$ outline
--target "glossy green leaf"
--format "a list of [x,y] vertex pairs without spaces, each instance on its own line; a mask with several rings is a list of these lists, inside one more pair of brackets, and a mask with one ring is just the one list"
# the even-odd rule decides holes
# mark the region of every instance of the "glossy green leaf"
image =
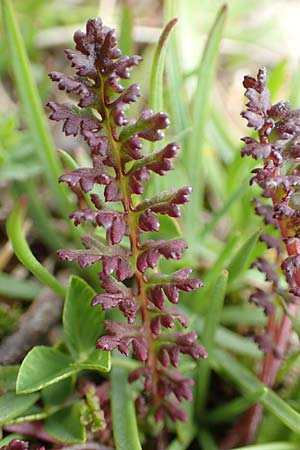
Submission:
[[132,391],[127,381],[128,375],[127,370],[119,367],[112,368],[112,375],[111,379],[112,385],[111,393],[112,399],[112,419],[114,439],[116,447],[116,450],[141,450],[142,448],[139,439],[134,402],[132,395]]
[[96,350],[92,353],[91,353],[87,359],[80,361],[72,363],[72,367],[74,367],[81,370],[95,370],[103,372],[109,372],[111,368],[111,359],[110,352],[100,350]]
[[253,250],[257,242],[259,236],[261,232],[260,228],[252,234],[237,251],[228,265],[227,269],[229,273],[228,284],[231,285],[238,278],[242,275],[245,269],[249,268],[249,263],[251,256]]
[[69,377],[49,386],[45,387],[41,392],[41,396],[45,404],[50,405],[60,405],[70,396],[73,391],[75,382],[75,376],[71,376]]
[[204,180],[203,146],[205,139],[205,132],[209,109],[210,95],[215,75],[217,58],[225,21],[228,6],[224,5],[219,12],[213,25],[209,33],[198,71],[198,79],[196,91],[193,97],[192,112],[192,121],[193,131],[191,134],[187,151],[185,155],[185,162],[189,177],[189,182],[193,189],[192,201],[187,206],[185,217],[185,225],[187,240],[192,252],[195,247],[196,238],[198,231],[196,224],[199,223],[199,209],[201,210],[203,204]]
[[[231,379],[238,388],[244,393],[252,393],[264,387],[264,384],[258,380],[254,374],[247,368],[241,364],[234,358],[225,352],[215,349],[213,353],[212,359],[215,370],[222,373]],[[279,419],[284,424],[298,435],[300,434],[300,414],[292,408],[273,391],[269,388],[265,394],[261,399],[261,404]]]
[[45,269],[34,256],[31,251],[26,240],[22,227],[22,223],[24,215],[24,205],[20,203],[15,206],[10,215],[7,222],[7,233],[10,241],[11,241],[15,254],[25,267],[43,283],[49,287],[60,296],[64,297],[67,289],[59,283],[54,276]]
[[80,406],[75,404],[75,405],[65,408],[55,413],[48,417],[45,421],[45,429],[48,434],[54,438],[62,442],[70,444],[79,444],[85,442],[86,438],[85,428],[81,422],[81,415]]
[[154,54],[152,66],[150,83],[149,102],[149,106],[155,111],[163,111],[163,79],[164,67],[166,51],[166,46],[168,38],[173,28],[177,22],[177,17],[169,21],[164,28],[160,37]]
[[41,289],[41,286],[38,284],[28,280],[21,280],[10,274],[5,273],[1,272],[0,275],[0,296],[12,298],[16,299],[29,300],[34,299]]
[[19,366],[17,365],[8,365],[6,366],[0,366],[0,391],[15,390],[16,386],[17,374],[18,374]]
[[9,0],[2,0],[2,6],[5,31],[5,35],[7,39],[10,53],[10,59],[17,87],[22,103],[24,111],[24,118],[27,122],[34,140],[36,150],[38,157],[43,165],[45,175],[47,179],[52,192],[55,196],[55,201],[63,216],[67,216],[70,211],[70,207],[67,199],[65,186],[58,184],[57,181],[62,172],[58,157],[57,157],[47,124],[44,111],[38,91],[32,75],[30,65],[22,36],[15,18],[13,9]]
[[223,271],[219,276],[216,282],[211,298],[210,307],[206,315],[204,323],[201,341],[205,348],[208,354],[208,358],[205,360],[201,359],[198,363],[197,378],[196,417],[200,417],[205,404],[208,391],[210,372],[210,354],[215,344],[217,328],[220,322],[226,290],[228,277],[228,271]]
[[103,330],[103,322],[104,314],[100,307],[92,307],[91,303],[92,299],[96,294],[94,290],[82,279],[76,276],[72,276],[70,280],[65,302],[63,314],[63,324],[65,339],[70,350],[76,360],[83,361],[94,351],[97,339]]
[[21,414],[30,408],[39,398],[39,394],[35,393],[33,394],[17,395],[13,392],[8,392],[0,396],[0,425],[3,425],[9,421],[9,420],[14,418]]
[[68,377],[78,370],[70,365],[74,361],[67,355],[53,348],[44,346],[36,346],[29,352],[22,362],[17,379],[17,393],[23,393],[34,392]]

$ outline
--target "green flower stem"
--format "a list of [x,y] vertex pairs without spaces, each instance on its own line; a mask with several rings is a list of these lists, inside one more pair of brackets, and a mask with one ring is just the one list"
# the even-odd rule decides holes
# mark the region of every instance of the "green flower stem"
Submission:
[[24,201],[16,205],[9,216],[7,223],[7,233],[16,255],[23,265],[44,284],[48,286],[59,295],[64,298],[66,293],[66,288],[56,280],[57,279],[43,267],[34,256],[31,251],[25,238],[22,228],[22,223],[24,216],[25,209]]

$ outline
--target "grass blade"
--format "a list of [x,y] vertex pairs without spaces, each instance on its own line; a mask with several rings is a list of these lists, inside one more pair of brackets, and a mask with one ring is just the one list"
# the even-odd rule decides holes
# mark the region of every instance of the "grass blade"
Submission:
[[64,186],[59,185],[57,181],[62,172],[59,160],[54,150],[54,147],[48,127],[46,122],[45,115],[41,102],[38,91],[31,73],[30,65],[23,40],[15,18],[13,9],[9,0],[2,0],[2,4],[5,32],[7,39],[10,53],[13,72],[16,81],[16,85],[23,105],[24,115],[26,119],[34,141],[37,154],[44,168],[44,172],[58,207],[63,216],[67,216],[70,211],[69,203],[67,199],[66,191]]
[[166,46],[168,38],[173,28],[179,19],[173,17],[166,25],[160,37],[154,54],[152,66],[150,82],[149,103],[150,108],[156,111],[163,111],[163,77],[164,67],[166,52]]
[[202,151],[205,138],[205,131],[209,110],[209,105],[210,95],[215,74],[216,64],[228,6],[224,5],[219,12],[209,34],[198,71],[198,83],[193,101],[192,110],[192,121],[193,131],[191,135],[185,159],[190,183],[194,190],[192,200],[187,208],[185,219],[185,228],[189,237],[188,242],[193,249],[196,240],[197,228],[194,223],[198,223],[198,211],[202,208],[203,202],[204,185],[203,180],[203,158]]
[[203,450],[218,450],[217,444],[215,442],[211,434],[206,430],[203,429],[199,431],[197,438],[200,445]]
[[29,280],[21,280],[9,274],[5,273],[0,273],[0,296],[16,299],[26,300],[30,301],[35,298],[41,289],[40,285]]
[[24,205],[20,203],[15,206],[10,215],[7,222],[7,233],[13,247],[15,254],[25,267],[39,280],[44,284],[50,287],[55,292],[64,298],[66,293],[66,288],[57,281],[55,277],[46,270],[33,255],[26,241],[22,228],[22,222],[24,215]]
[[236,448],[235,450],[298,450],[299,448],[299,444],[288,442],[274,442],[267,444],[263,444],[253,445]]
[[112,398],[112,417],[114,438],[116,447],[116,450],[142,450],[142,449],[139,439],[135,410],[132,394],[127,381],[128,373],[126,369],[118,367],[113,367],[111,380],[112,384],[112,388],[111,392]]
[[[218,350],[213,350],[212,362],[216,371],[220,372],[232,380],[237,387],[244,393],[249,394],[261,389],[266,386],[257,379],[255,375],[247,368],[241,364],[234,358],[225,352]],[[282,422],[284,424],[298,435],[300,434],[300,414],[279,397],[274,391],[267,389],[266,394],[261,399],[260,403]]]
[[257,242],[259,236],[261,232],[260,228],[252,234],[240,248],[235,254],[232,259],[227,268],[229,273],[229,278],[228,283],[230,287],[235,280],[242,275],[244,270],[248,267],[250,258],[253,250]]
[[252,405],[260,401],[263,396],[267,393],[267,388],[263,387],[258,390],[243,397],[236,399],[221,406],[212,411],[207,412],[205,417],[205,421],[207,420],[210,424],[214,424],[222,422],[231,422],[234,418],[242,413],[248,409]]
[[217,279],[210,306],[205,319],[202,337],[202,342],[206,349],[209,355],[207,359],[199,361],[198,366],[197,376],[196,411],[196,417],[201,416],[206,400],[208,390],[210,373],[210,354],[214,346],[216,333],[221,317],[226,290],[228,275],[228,271],[223,271]]

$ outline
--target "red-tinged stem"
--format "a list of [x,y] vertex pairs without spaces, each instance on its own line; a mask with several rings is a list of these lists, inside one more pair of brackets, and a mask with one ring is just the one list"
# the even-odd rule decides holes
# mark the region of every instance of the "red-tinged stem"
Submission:
[[[263,361],[261,370],[260,379],[266,386],[272,388],[275,382],[277,373],[281,363],[281,360],[286,351],[288,344],[292,327],[291,319],[284,311],[279,325],[276,322],[276,317],[275,313],[271,314],[268,319],[267,328],[267,333],[273,345],[265,355]],[[255,404],[246,412],[221,443],[221,450],[227,450],[238,444],[245,445],[252,443],[255,437],[262,418],[263,408],[261,404]],[[286,249],[289,256],[300,254],[300,243],[297,238],[291,243],[287,242],[288,235],[286,227],[286,223],[282,220],[278,219],[279,226],[282,238],[285,243]],[[292,317],[296,315],[297,305],[289,303],[288,308]],[[280,202],[278,198],[275,189],[271,193],[272,202],[274,206]],[[268,140],[263,131],[259,134],[260,142],[264,144],[269,144]],[[294,277],[297,287],[300,287],[300,273],[297,271]],[[273,176],[278,176],[280,173],[278,166],[274,170]],[[273,350],[276,349],[276,354]]]
[[100,72],[99,77],[101,82],[100,91],[101,100],[103,105],[103,109],[102,113],[105,117],[103,122],[114,156],[116,163],[117,177],[120,183],[120,187],[123,195],[123,203],[124,211],[127,216],[127,220],[133,265],[135,272],[135,277],[137,285],[138,299],[142,323],[146,338],[149,344],[148,355],[146,363],[150,370],[152,375],[152,401],[155,407],[159,406],[160,402],[157,387],[158,383],[157,362],[157,358],[155,350],[155,344],[150,327],[151,321],[150,313],[148,307],[148,301],[146,291],[147,290],[146,281],[142,273],[137,268],[137,259],[141,252],[139,234],[137,227],[135,214],[134,213],[126,175],[124,168],[122,168],[120,143],[114,129],[110,124],[110,111],[106,103],[103,85],[104,84]]

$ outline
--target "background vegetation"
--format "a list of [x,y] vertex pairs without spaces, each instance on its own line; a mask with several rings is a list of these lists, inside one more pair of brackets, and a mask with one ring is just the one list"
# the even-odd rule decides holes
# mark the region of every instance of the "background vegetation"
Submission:
[[[256,74],[258,67],[267,66],[272,101],[289,98],[294,108],[300,104],[299,28],[300,6],[298,1],[229,0],[225,9],[220,0],[111,1],[82,1],[4,0],[2,4],[0,55],[0,182],[1,186],[0,213],[1,246],[0,255],[0,362],[5,370],[0,371],[0,389],[3,394],[0,398],[0,423],[4,428],[2,445],[9,440],[17,419],[42,412],[27,412],[38,399],[32,396],[25,409],[14,409],[10,415],[4,414],[15,385],[17,367],[28,350],[37,344],[55,345],[62,337],[60,296],[64,294],[69,269],[56,258],[56,249],[73,245],[78,241],[78,234],[67,218],[75,199],[55,182],[64,169],[87,162],[83,141],[64,137],[60,127],[49,123],[44,106],[51,98],[64,99],[64,94],[53,89],[47,75],[52,69],[67,72],[63,49],[73,47],[71,35],[91,17],[101,16],[105,24],[116,27],[123,54],[140,53],[145,61],[134,71],[132,80],[141,83],[143,95],[137,107],[141,109],[149,102],[152,109],[168,111],[172,121],[167,137],[181,142],[181,152],[174,172],[148,186],[147,196],[167,187],[193,185],[192,202],[184,208],[184,216],[179,223],[166,219],[158,235],[171,237],[184,236],[190,246],[182,264],[191,266],[205,282],[205,288],[182,301],[183,308],[210,354],[208,360],[186,366],[183,370],[190,371],[196,382],[193,405],[188,406],[189,420],[187,424],[174,426],[168,449],[192,449],[215,450],[244,411],[258,400],[265,406],[264,418],[253,446],[244,448],[260,450],[292,450],[300,447],[299,381],[300,357],[298,332],[292,333],[289,351],[284,357],[274,391],[266,389],[258,379],[262,353],[250,336],[263,330],[266,322],[263,312],[248,302],[253,287],[265,286],[264,275],[250,265],[254,260],[265,252],[265,246],[258,239],[261,220],[255,216],[251,200],[259,190],[248,185],[254,162],[240,157],[240,137],[248,133],[239,113],[244,107],[242,80],[244,74]],[[125,380],[128,368],[118,357],[112,357],[112,365],[122,372],[113,371],[115,395],[122,399],[127,388]],[[175,16],[179,18],[161,52],[157,53],[157,42],[164,25]],[[49,434],[70,444],[82,442],[82,435],[74,435],[72,425],[69,440],[52,427]],[[132,410],[117,421],[134,436]],[[73,270],[96,288],[95,273],[81,271],[74,266]],[[142,433],[125,450],[137,449],[139,440],[147,447]],[[6,233],[7,220],[9,236],[14,246],[13,250]],[[34,257],[46,268],[47,272],[40,267]],[[16,22],[13,17],[10,6],[14,7]],[[34,256],[28,254],[27,241]],[[43,441],[44,435],[32,434]],[[26,215],[24,209],[24,197],[27,204]],[[28,435],[23,427],[21,436]],[[223,270],[228,269],[228,281]],[[278,303],[278,315],[283,310]]]

